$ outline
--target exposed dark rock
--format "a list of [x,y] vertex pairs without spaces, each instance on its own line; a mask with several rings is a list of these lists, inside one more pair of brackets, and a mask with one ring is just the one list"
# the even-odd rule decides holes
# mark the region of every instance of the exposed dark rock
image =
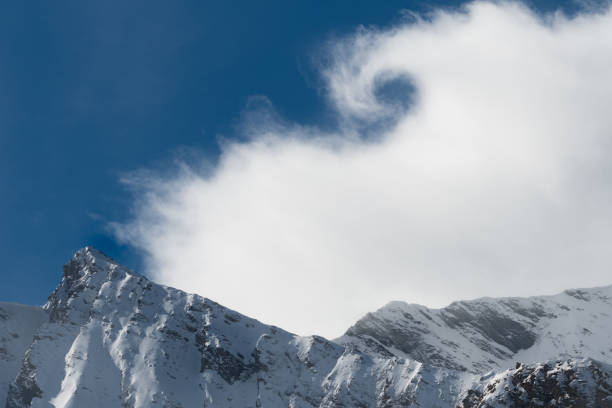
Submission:
[[35,380],[35,373],[36,367],[31,362],[29,356],[29,352],[27,352],[21,369],[14,383],[10,384],[9,387],[6,404],[6,408],[30,408],[33,398],[42,398],[42,392]]
[[612,385],[609,368],[607,370],[594,361],[578,364],[574,359],[550,365],[517,365],[517,369],[507,371],[504,376],[495,378],[485,385],[482,390],[470,390],[457,407],[464,408],[490,408],[500,406],[522,408],[538,407],[563,408],[612,408]]
[[580,300],[587,302],[591,300],[589,293],[585,291],[577,289],[573,289],[571,290],[567,290],[564,292],[568,295]]

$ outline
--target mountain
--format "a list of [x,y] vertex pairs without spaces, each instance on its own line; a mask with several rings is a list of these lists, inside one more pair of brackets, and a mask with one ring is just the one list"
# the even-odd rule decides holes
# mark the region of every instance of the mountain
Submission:
[[6,407],[384,407],[490,407],[497,406],[612,407],[612,368],[610,364],[610,288],[566,292],[558,296],[523,299],[487,299],[455,303],[444,309],[437,310],[394,302],[360,320],[339,339],[332,341],[316,336],[302,337],[256,321],[202,297],[150,282],[144,277],[125,268],[93,248],[83,248],[65,265],[62,280],[43,308],[0,303],[0,384],[11,383],[0,390],[0,401],[6,400]]
[[456,370],[479,373],[513,367],[515,362],[532,363],[554,359],[589,356],[608,363],[612,363],[612,286],[600,288],[569,290],[554,296],[543,296],[524,298],[486,298],[469,301],[455,302],[443,309],[430,309],[424,306],[399,302],[392,302],[375,312],[367,315],[350,328],[342,338],[338,339],[341,343],[358,345],[365,349],[383,349],[398,357]]

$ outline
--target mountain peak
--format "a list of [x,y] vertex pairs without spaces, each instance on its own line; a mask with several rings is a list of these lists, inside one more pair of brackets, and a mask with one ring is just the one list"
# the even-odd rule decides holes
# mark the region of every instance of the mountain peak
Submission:
[[[49,297],[47,303],[44,307],[49,313],[51,321],[65,321],[70,320],[68,314],[83,314],[82,318],[86,317],[89,306],[94,300],[104,282],[117,279],[122,279],[128,275],[142,279],[146,279],[122,266],[116,261],[94,247],[87,246],[78,250],[68,262],[63,266],[63,276],[61,282]],[[75,319],[81,320],[81,316]]]
[[117,261],[96,248],[91,246],[85,246],[75,252],[71,259],[63,267],[64,272],[63,277],[70,282],[74,282],[87,276],[101,273],[105,275],[116,270],[120,270],[128,273],[131,275],[142,277],[140,274],[130,270],[122,265]]
[[99,250],[91,246],[87,246],[76,251],[72,258],[64,265],[64,277],[71,279],[77,279],[81,277],[83,273],[91,273],[96,272],[96,265],[117,264],[117,262]]
[[109,256],[105,254],[100,250],[92,246],[86,246],[76,251],[74,255],[77,256],[88,256],[94,258],[112,259]]

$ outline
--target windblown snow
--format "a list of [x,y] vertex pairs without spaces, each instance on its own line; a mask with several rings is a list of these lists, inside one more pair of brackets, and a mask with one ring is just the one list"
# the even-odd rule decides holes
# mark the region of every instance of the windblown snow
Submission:
[[436,310],[395,301],[358,321],[343,337],[332,341],[316,336],[300,337],[273,326],[263,324],[202,297],[157,284],[126,268],[89,246],[77,252],[64,268],[64,277],[43,308],[0,303],[0,401],[6,401],[6,407],[403,407],[585,406],[612,407],[612,287],[566,291],[559,295],[528,298],[485,299],[454,303],[446,308]]

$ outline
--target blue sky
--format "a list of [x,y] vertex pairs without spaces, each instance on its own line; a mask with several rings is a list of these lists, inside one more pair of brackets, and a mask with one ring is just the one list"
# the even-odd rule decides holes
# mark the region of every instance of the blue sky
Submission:
[[[389,1],[346,1],[318,2],[268,1],[264,2],[160,1],[106,2],[14,2],[4,4],[0,16],[0,192],[0,256],[3,260],[0,299],[41,305],[60,279],[61,265],[81,246],[93,245],[130,266],[141,269],[143,263],[137,251],[117,244],[107,230],[107,221],[124,220],[129,214],[132,196],[118,181],[122,174],[142,168],[164,169],[182,149],[195,149],[212,161],[219,155],[218,137],[233,138],[235,125],[250,95],[265,95],[283,118],[297,123],[332,124],[312,60],[326,40],[352,32],[360,25],[388,26],[401,19],[401,10],[427,11],[440,6],[458,6],[455,2]],[[550,10],[559,6],[573,11],[574,3],[535,2],[531,5],[538,10]]]

